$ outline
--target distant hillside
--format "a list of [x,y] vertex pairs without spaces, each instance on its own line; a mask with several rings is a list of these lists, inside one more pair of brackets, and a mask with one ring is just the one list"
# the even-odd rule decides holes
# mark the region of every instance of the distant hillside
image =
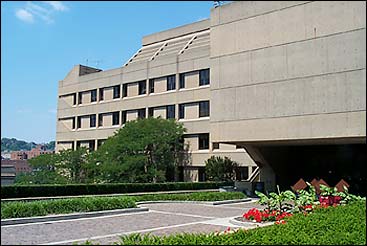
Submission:
[[[1,141],[1,152],[6,151],[15,151],[26,150],[30,150],[36,146],[37,144],[33,142],[27,142],[22,140],[18,140],[14,138],[2,138]],[[45,145],[48,150],[54,150],[55,146],[55,141],[52,141],[48,143],[41,143]]]

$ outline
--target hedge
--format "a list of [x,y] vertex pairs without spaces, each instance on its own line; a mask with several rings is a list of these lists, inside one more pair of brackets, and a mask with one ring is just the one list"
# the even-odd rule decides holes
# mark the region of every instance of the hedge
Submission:
[[1,189],[1,199],[12,198],[40,197],[59,196],[86,195],[104,194],[125,193],[144,192],[163,191],[186,190],[215,189],[222,186],[233,185],[233,182],[169,182],[165,183],[120,183],[98,184],[78,184],[56,185],[24,185],[2,186]]
[[[165,236],[155,236],[147,234],[143,235],[139,234],[131,234],[126,236],[122,236],[120,241],[113,244],[126,245],[366,245],[366,202],[356,202],[353,204],[349,204],[345,206],[331,207],[324,209],[319,209],[308,215],[298,214],[286,219],[287,224],[274,225],[248,230],[240,230],[232,234],[216,235],[214,233],[208,234],[199,234],[187,233]],[[88,240],[85,244],[92,244]]]
[[43,216],[51,214],[64,214],[76,212],[84,212],[128,208],[136,207],[135,202],[140,201],[166,200],[193,201],[214,201],[245,198],[245,195],[241,192],[196,192],[198,193],[175,194],[154,194],[130,196],[106,197],[96,197],[74,198],[52,200],[25,202],[1,202],[1,219],[12,218],[30,217],[37,216]]
[[81,198],[61,199],[44,201],[24,202],[10,202],[1,204],[1,219],[14,218],[28,217],[39,216],[43,216],[51,214],[64,214],[76,212],[85,212],[117,209],[132,208],[136,207],[135,201],[133,198],[125,196],[120,196],[118,197],[95,197]]

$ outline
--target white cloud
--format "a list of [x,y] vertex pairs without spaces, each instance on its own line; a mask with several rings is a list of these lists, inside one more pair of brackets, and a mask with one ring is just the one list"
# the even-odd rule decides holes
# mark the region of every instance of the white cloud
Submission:
[[31,13],[24,9],[20,9],[16,11],[16,17],[23,21],[30,23],[33,23],[34,21],[33,15]]
[[44,3],[46,3],[52,6],[54,10],[59,11],[65,11],[69,9],[60,1],[44,1]]
[[29,23],[33,22],[36,17],[40,19],[49,24],[53,23],[54,21],[53,16],[55,12],[62,12],[68,10],[68,9],[62,2],[58,1],[43,1],[37,2],[33,1],[28,1],[24,7],[23,8],[16,11],[16,16],[21,20]]

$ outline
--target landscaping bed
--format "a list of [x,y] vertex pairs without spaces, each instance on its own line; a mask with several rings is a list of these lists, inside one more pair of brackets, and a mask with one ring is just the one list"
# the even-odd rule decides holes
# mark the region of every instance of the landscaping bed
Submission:
[[317,208],[311,213],[306,214],[298,213],[291,217],[286,217],[287,224],[276,224],[264,227],[248,230],[241,229],[236,231],[228,230],[222,233],[198,234],[187,233],[165,236],[155,236],[147,234],[143,235],[139,234],[133,234],[121,237],[120,241],[115,243],[121,245],[251,245],[257,244],[264,245],[287,245],[291,244],[296,245],[366,245],[366,204],[363,200],[345,205],[335,207],[331,206],[327,208],[321,207]]
[[77,212],[85,212],[109,210],[115,209],[134,208],[136,207],[136,202],[147,201],[218,201],[236,199],[241,199],[246,197],[243,193],[239,192],[195,192],[197,193],[174,194],[155,194],[131,196],[105,197],[93,197],[77,198],[61,199],[26,202],[1,202],[1,219],[43,216],[53,214],[65,214]]

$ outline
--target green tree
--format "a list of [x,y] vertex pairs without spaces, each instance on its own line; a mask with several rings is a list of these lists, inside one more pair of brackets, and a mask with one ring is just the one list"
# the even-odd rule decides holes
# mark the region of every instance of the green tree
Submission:
[[16,177],[15,182],[17,184],[48,184],[52,183],[63,184],[68,182],[68,179],[62,175],[59,171],[58,167],[58,155],[54,154],[45,154],[38,156],[29,160],[28,161],[33,170],[31,173],[21,174]]
[[57,156],[56,161],[59,171],[65,176],[67,176],[70,182],[77,183],[85,182],[86,176],[86,169],[88,166],[87,162],[89,153],[86,147],[82,147],[75,150],[70,149],[61,151]]
[[179,162],[183,147],[182,137],[185,131],[183,125],[178,123],[174,120],[169,120],[150,117],[150,118],[127,122],[125,126],[119,130],[114,136],[109,137],[106,141],[97,151],[93,152],[92,164],[89,165],[88,176],[93,173],[99,176],[99,180],[106,182],[162,182],[167,180],[172,181],[175,179],[175,171]]
[[238,167],[238,163],[234,161],[227,157],[211,156],[205,163],[205,171],[207,179],[211,181],[230,181],[235,179],[235,174]]

